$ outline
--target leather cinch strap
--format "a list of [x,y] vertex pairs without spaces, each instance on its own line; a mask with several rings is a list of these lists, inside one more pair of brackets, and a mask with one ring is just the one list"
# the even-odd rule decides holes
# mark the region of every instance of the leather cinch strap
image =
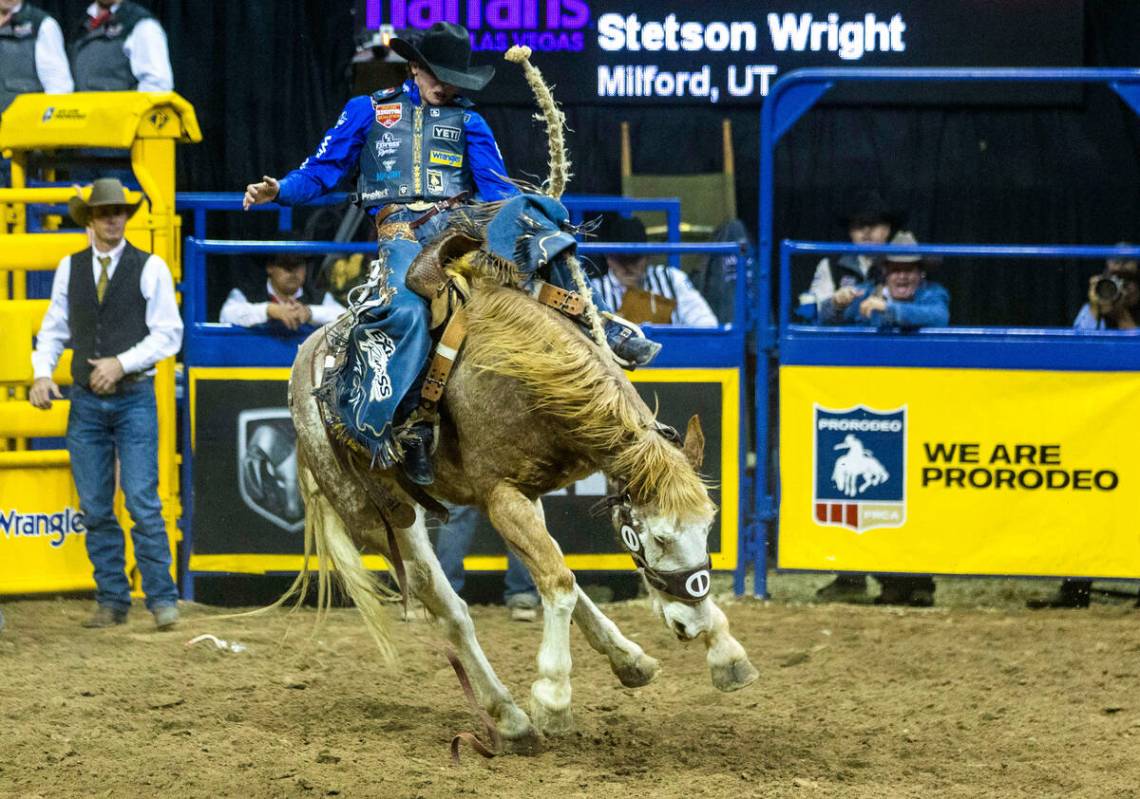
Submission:
[[460,306],[455,309],[437,345],[421,391],[421,407],[429,411],[434,411],[442,397],[449,376],[466,335],[466,316],[464,308]]
[[581,316],[585,309],[585,299],[576,292],[570,291],[540,280],[535,280],[531,287],[530,293],[537,301],[570,317],[576,317]]

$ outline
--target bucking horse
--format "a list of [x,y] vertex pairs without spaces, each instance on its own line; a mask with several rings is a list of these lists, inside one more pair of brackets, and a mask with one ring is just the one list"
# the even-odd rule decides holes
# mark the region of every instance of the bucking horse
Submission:
[[[440,621],[506,751],[533,752],[544,736],[563,734],[572,729],[570,632],[571,619],[625,687],[641,687],[655,678],[660,666],[598,609],[578,586],[545,522],[541,496],[602,470],[618,489],[609,502],[615,531],[641,571],[656,612],[680,641],[703,640],[713,685],[732,692],[758,677],[742,646],[731,635],[726,617],[710,597],[707,538],[716,510],[699,474],[704,442],[698,418],[692,417],[683,439],[659,423],[598,335],[592,338],[563,313],[509,283],[501,269],[480,268],[478,209],[444,232],[440,246],[427,248],[408,274],[439,271],[464,285],[466,336],[442,394],[431,498],[479,508],[532,574],[543,604],[543,631],[528,716],[497,676],[477,641],[467,606],[451,588],[430,545],[423,509],[397,480],[396,471],[374,468],[365,454],[328,430],[325,410],[317,396],[331,352],[329,329],[315,331],[300,348],[290,377],[290,405],[297,435],[299,482],[306,509],[305,552],[317,554],[321,596],[326,598],[334,575],[360,610],[369,631],[385,654],[393,651],[385,593],[378,579],[361,564],[361,550],[396,559],[402,583]],[[552,175],[545,185],[548,195],[560,196],[568,172],[560,137],[561,113],[539,94],[551,136]],[[542,81],[523,53],[521,60],[533,86]]]

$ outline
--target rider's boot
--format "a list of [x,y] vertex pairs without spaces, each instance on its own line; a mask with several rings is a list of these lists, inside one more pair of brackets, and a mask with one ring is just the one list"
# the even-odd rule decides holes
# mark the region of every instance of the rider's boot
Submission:
[[662,345],[647,338],[638,326],[609,312],[602,312],[605,319],[603,327],[607,342],[616,357],[627,367],[648,365],[660,350]]
[[433,425],[428,422],[418,422],[411,427],[409,435],[404,441],[403,470],[410,481],[418,485],[424,486],[432,484],[434,480],[434,474],[431,458],[433,435]]

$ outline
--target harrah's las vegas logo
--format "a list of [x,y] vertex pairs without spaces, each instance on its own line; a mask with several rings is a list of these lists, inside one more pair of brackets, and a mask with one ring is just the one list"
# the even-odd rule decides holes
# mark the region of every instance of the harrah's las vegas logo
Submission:
[[815,521],[822,525],[847,527],[859,533],[879,527],[899,527],[905,522],[905,485],[906,407],[881,412],[861,405],[841,410],[824,408],[816,404],[813,416],[814,437],[813,452],[814,481],[813,508]]
[[369,29],[377,29],[383,24],[390,25],[397,31],[413,28],[424,29],[437,22],[449,22],[465,26],[470,33],[473,50],[504,50],[513,45],[526,45],[537,51],[581,51],[585,43],[584,30],[590,21],[591,11],[587,0],[366,0],[366,24]]

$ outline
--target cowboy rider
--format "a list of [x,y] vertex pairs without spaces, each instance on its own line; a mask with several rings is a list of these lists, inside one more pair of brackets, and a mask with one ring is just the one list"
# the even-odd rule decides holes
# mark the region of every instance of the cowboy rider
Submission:
[[[494,201],[517,195],[489,126],[459,91],[479,91],[493,78],[494,66],[471,66],[469,32],[460,25],[440,22],[429,27],[417,44],[396,37],[390,48],[409,62],[409,78],[400,86],[351,99],[312,156],[280,180],[268,176],[247,186],[242,206],[275,201],[283,205],[304,204],[333,189],[354,166],[359,166],[356,199],[376,222],[382,262],[392,270],[388,285],[396,290],[386,305],[375,309],[352,329],[350,345],[366,368],[371,386],[346,388],[338,398],[340,415],[356,438],[369,446],[375,459],[388,468],[402,455],[405,474],[415,483],[428,486],[433,480],[431,462],[432,424],[412,416],[419,399],[419,384],[431,347],[427,304],[403,285],[406,272],[421,246],[445,228],[450,210],[466,201],[473,188],[477,200]],[[646,340],[614,336],[616,353],[631,363],[647,363],[659,346]],[[414,421],[395,447],[396,419]]]

